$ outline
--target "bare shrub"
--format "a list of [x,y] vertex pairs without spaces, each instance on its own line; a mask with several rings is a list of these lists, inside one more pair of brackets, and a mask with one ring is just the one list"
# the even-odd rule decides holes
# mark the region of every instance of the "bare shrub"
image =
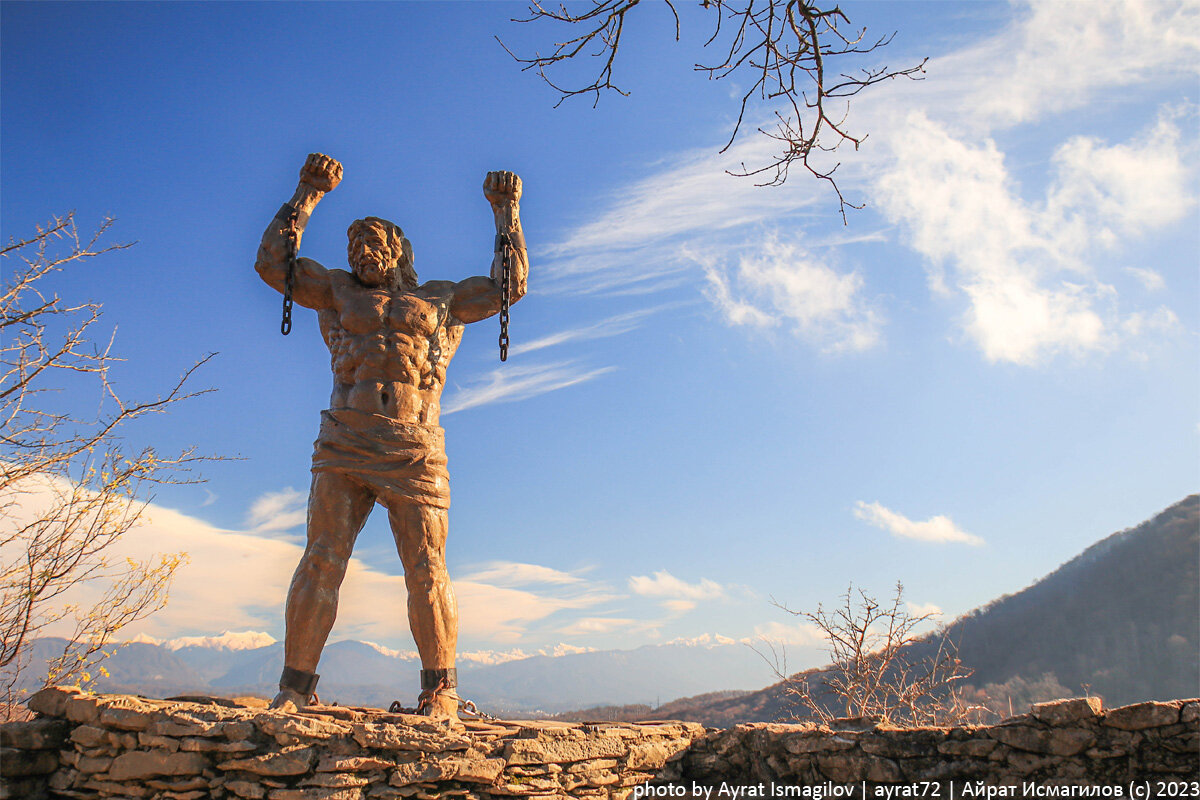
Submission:
[[[117,434],[128,421],[165,410],[179,401],[203,393],[185,391],[187,379],[210,355],[188,370],[167,394],[148,402],[123,401],[109,380],[109,369],[119,360],[112,352],[112,337],[97,344],[93,338],[102,307],[96,302],[67,303],[46,288],[50,274],[130,245],[98,245],[112,221],[107,219],[90,239],[81,239],[72,213],[38,229],[32,238],[10,242],[0,250],[7,279],[0,292],[0,700],[2,717],[18,713],[23,687],[72,682],[86,687],[106,672],[100,662],[113,651],[114,635],[124,626],[165,606],[171,576],[187,556],[181,553],[162,554],[143,561],[113,557],[114,544],[139,521],[149,499],[144,490],[151,484],[188,481],[186,466],[204,458],[189,450],[167,458],[148,447],[132,454],[123,449]],[[32,644],[53,627],[71,642],[33,676]],[[86,391],[84,396],[99,397],[99,408],[83,415],[60,409],[79,405],[54,399],[63,389]],[[70,602],[73,592],[86,583],[99,586],[99,600],[85,607]]]
[[776,606],[813,624],[826,641],[831,664],[826,667],[786,677],[776,666],[777,673],[785,680],[785,691],[795,704],[797,719],[813,719],[826,723],[845,718],[873,718],[888,724],[913,726],[959,724],[977,720],[982,710],[969,699],[961,683],[972,674],[958,659],[956,646],[942,630],[926,636],[917,631],[933,619],[933,613],[911,614],[903,600],[903,585],[898,582],[890,603],[882,603],[860,588],[849,586],[839,605],[828,611],[820,604],[815,612],[794,611],[776,602]]

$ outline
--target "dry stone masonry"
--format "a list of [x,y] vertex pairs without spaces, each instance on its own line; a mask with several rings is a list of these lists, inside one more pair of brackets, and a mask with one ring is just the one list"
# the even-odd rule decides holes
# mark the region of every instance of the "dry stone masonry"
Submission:
[[75,689],[51,688],[34,695],[28,705],[40,718],[2,726],[3,797],[136,798],[194,800],[209,797],[252,800],[367,800],[397,798],[469,798],[558,797],[605,798],[627,794],[631,786],[656,778],[678,777],[678,759],[693,740],[704,736],[703,726],[693,723],[567,725],[553,722],[470,722],[460,725],[427,717],[334,706],[311,706],[298,713],[108,695],[89,695]]
[[[771,787],[836,785],[918,786],[927,781],[955,787],[955,797],[1064,796],[1048,790],[1053,787],[1084,786],[1124,790],[1120,793],[1095,796],[1128,796],[1134,783],[1150,791],[1142,797],[1200,797],[1200,701],[1145,702],[1104,712],[1100,699],[1090,696],[1033,705],[1031,712],[991,726],[908,728],[869,726],[862,730],[831,730],[813,725],[750,724],[715,732],[695,744],[683,758],[681,777],[701,786],[733,785],[763,789],[763,796],[771,796]],[[881,792],[868,792],[871,797],[906,796]],[[987,787],[1013,787],[1016,791],[986,791]]]
[[[316,706],[292,713],[222,704],[229,701],[185,702],[83,693],[76,689],[52,688],[36,694],[29,703],[37,719],[0,726],[1,798],[59,798],[175,800],[373,800],[377,798],[464,798],[468,800],[535,798],[750,797],[885,797],[918,796],[961,797],[1090,796],[1057,792],[1069,787],[1114,787],[1122,791],[1098,796],[1129,796],[1135,784],[1151,791],[1143,796],[1200,797],[1200,700],[1146,703],[1105,711],[1096,697],[1037,704],[1030,713],[993,726],[904,729],[869,724],[837,730],[811,725],[750,724],[719,731],[683,722],[567,724],[543,721],[453,723],[362,708]],[[910,792],[930,781],[920,796]]]

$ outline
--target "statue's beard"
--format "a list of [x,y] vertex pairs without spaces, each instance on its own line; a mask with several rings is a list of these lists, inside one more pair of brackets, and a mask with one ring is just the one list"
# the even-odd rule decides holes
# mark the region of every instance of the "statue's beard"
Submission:
[[394,268],[389,262],[388,255],[373,248],[364,243],[359,243],[356,247],[352,247],[349,260],[354,273],[363,284],[377,287],[392,284]]

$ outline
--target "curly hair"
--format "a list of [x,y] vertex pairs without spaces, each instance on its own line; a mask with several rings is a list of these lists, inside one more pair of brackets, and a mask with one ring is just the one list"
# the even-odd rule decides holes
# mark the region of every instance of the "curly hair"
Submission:
[[382,228],[386,244],[385,263],[394,264],[393,277],[393,288],[415,289],[419,283],[413,264],[414,259],[412,246],[400,227],[387,220],[372,216],[353,221],[347,230],[348,240],[348,256],[352,266],[356,257],[364,252],[364,236],[371,228]]

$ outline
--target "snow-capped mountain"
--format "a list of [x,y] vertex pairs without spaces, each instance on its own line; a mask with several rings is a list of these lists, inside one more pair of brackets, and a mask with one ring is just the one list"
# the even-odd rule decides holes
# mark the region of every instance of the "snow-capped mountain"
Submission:
[[249,631],[238,632],[224,631],[218,636],[201,636],[181,637],[159,643],[171,651],[177,651],[187,647],[198,647],[217,650],[227,650],[231,651],[252,650],[269,646],[276,643],[276,639],[265,632]]

